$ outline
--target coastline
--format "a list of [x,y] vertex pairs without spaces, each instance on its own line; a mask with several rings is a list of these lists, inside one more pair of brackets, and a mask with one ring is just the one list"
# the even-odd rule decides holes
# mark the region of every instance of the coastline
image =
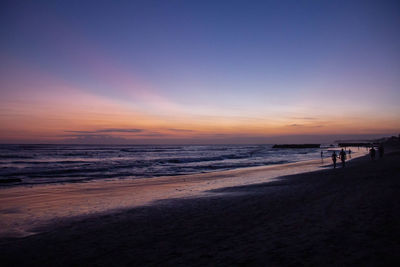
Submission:
[[219,193],[212,196],[161,200],[155,205],[138,207],[117,212],[66,221],[48,228],[42,233],[22,238],[0,238],[1,260],[6,266],[30,266],[34,265],[49,266],[67,266],[94,265],[98,266],[167,265],[254,265],[291,266],[295,265],[336,266],[360,265],[365,266],[398,266],[400,246],[400,152],[387,154],[382,160],[372,162],[366,157],[355,160],[344,169],[327,169],[314,172],[286,176],[267,183],[223,188],[213,191]]
[[54,224],[40,234],[18,238],[0,238],[1,260],[7,266],[23,265],[64,266],[94,265],[98,266],[121,265],[193,265],[197,266],[209,264],[222,265],[271,265],[275,266],[312,265],[329,265],[398,266],[400,259],[398,252],[400,248],[400,152],[388,153],[382,160],[371,161],[366,157],[355,160],[345,168],[329,169],[280,177],[272,182],[216,189],[213,196],[159,200],[155,204],[117,211],[113,213],[73,219]]
[[[282,176],[316,171],[332,166],[329,158],[323,161],[319,160],[298,161],[300,162],[244,168],[186,175],[136,179],[110,180],[97,180],[81,183],[49,184],[29,186],[21,186],[6,188],[0,188],[0,237],[23,237],[39,233],[49,226],[71,219],[78,219],[115,212],[121,210],[154,204],[158,201],[170,199],[201,197],[209,197],[215,195],[215,190],[228,187],[241,186],[270,182]],[[363,153],[358,152],[352,160],[358,157],[362,157]]]

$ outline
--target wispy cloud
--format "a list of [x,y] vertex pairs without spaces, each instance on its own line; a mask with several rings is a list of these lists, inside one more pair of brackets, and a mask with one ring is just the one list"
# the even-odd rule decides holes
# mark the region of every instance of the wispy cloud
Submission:
[[320,128],[325,126],[323,125],[313,125],[297,124],[291,124],[287,126],[292,127],[300,127],[315,128]]
[[185,129],[180,129],[170,128],[167,130],[177,132],[195,132],[193,130]]
[[66,139],[62,142],[72,144],[128,144],[132,142],[130,139],[126,139],[126,138],[112,136],[106,135],[79,135],[75,136],[70,136],[74,138],[70,138]]
[[148,133],[138,134],[134,136],[143,137],[160,137],[167,136],[166,134],[155,132],[150,132]]
[[78,138],[91,137],[95,138],[93,137],[101,137],[110,136],[108,135],[100,134],[84,133],[75,133],[77,134],[72,134],[60,135],[60,137],[67,138],[73,137],[74,138]]
[[104,129],[101,129],[90,131],[69,130],[64,131],[70,133],[83,134],[90,134],[109,133],[140,133],[144,131],[143,129],[127,128],[129,129],[119,128],[108,128]]
[[[96,131],[66,131],[72,134],[67,134],[59,137],[67,138],[63,140],[64,143],[77,144],[134,144],[144,140],[151,140],[155,138],[165,138],[166,135],[161,133],[155,132],[131,131],[103,131],[106,130],[112,130],[110,129],[104,129]],[[122,133],[131,132],[136,133],[133,135],[122,135],[124,136],[117,135],[113,135],[114,132]],[[135,130],[133,129],[124,129],[127,130]],[[123,128],[118,130],[124,130]]]
[[144,129],[130,128],[108,128],[104,129],[101,129],[89,131],[77,130],[65,130],[64,132],[69,133],[61,137],[85,138],[87,137],[98,138],[111,138],[116,136],[113,134],[116,134],[121,138],[124,136],[128,138],[131,137],[159,137],[166,136],[166,134],[154,131],[148,131]]
[[289,119],[298,120],[316,120],[319,118],[313,117],[292,117]]

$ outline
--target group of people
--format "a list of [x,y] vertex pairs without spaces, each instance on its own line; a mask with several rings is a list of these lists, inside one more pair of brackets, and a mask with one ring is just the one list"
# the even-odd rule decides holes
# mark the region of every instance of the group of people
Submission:
[[[341,161],[342,165],[342,167],[345,167],[345,163],[347,158],[346,151],[343,149],[341,149],[338,156],[334,150],[331,156],[333,163],[333,167],[336,168],[337,164],[336,164],[338,157]],[[375,160],[376,152],[375,148],[373,147],[372,146],[369,152],[369,153],[372,160]],[[378,146],[378,149],[379,157],[382,158],[384,153],[384,148],[382,144]],[[352,152],[349,148],[348,155],[349,153],[349,157],[351,157],[351,152]],[[323,153],[321,150],[321,158],[323,158]]]
[[[371,159],[371,160],[375,160],[376,155],[376,151],[374,147],[371,147],[371,148],[369,152]],[[383,158],[384,150],[384,148],[382,144],[378,147],[379,158]]]
[[[339,157],[336,153],[336,151],[333,152],[331,157],[332,159],[334,168],[336,168],[336,163],[338,157],[340,159],[342,163],[342,167],[345,167],[345,163],[347,156],[346,157],[346,153],[343,148],[339,153]],[[351,150],[349,150],[349,155],[351,154]]]

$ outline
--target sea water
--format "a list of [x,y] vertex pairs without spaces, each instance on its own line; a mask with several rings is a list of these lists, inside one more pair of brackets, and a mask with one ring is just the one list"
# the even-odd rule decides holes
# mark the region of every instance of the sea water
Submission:
[[[146,178],[200,173],[268,165],[289,163],[320,158],[321,149],[317,148],[297,149],[276,149],[269,145],[0,145],[0,180],[11,179],[17,182],[0,183],[1,186],[6,186],[53,183],[65,183],[87,181],[97,179],[125,179]],[[325,152],[326,157],[329,153]]]

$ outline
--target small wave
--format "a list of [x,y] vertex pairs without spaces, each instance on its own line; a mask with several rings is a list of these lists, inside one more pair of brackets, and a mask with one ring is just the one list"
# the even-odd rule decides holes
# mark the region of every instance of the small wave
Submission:
[[22,179],[16,178],[11,178],[7,179],[0,179],[0,187],[9,187],[23,184],[22,181]]
[[151,153],[158,152],[156,153],[163,152],[168,152],[171,150],[161,149],[154,150],[152,149],[123,149],[119,150],[122,152],[135,153]]
[[25,155],[15,154],[1,154],[0,157],[2,159],[31,159],[35,157],[32,156]]
[[37,165],[54,164],[74,164],[83,163],[87,163],[87,161],[79,161],[69,160],[65,160],[63,161],[12,161],[5,163],[8,164],[26,164]]
[[156,160],[160,163],[176,163],[174,164],[187,163],[203,162],[212,161],[220,161],[230,159],[241,159],[246,158],[248,157],[247,153],[246,155],[242,154],[243,155],[232,154],[228,154],[230,155],[226,155],[210,157],[184,158],[174,158],[163,160]]
[[[238,145],[166,146],[162,145],[124,146],[84,146],[80,145],[4,146],[0,146],[0,179],[22,179],[20,184],[82,181],[98,179],[119,178],[123,179],[146,178],[189,174],[278,164],[308,159],[314,156],[320,157],[319,151],[309,150],[298,151],[272,150],[270,145]],[[307,151],[307,155],[300,153]]]

